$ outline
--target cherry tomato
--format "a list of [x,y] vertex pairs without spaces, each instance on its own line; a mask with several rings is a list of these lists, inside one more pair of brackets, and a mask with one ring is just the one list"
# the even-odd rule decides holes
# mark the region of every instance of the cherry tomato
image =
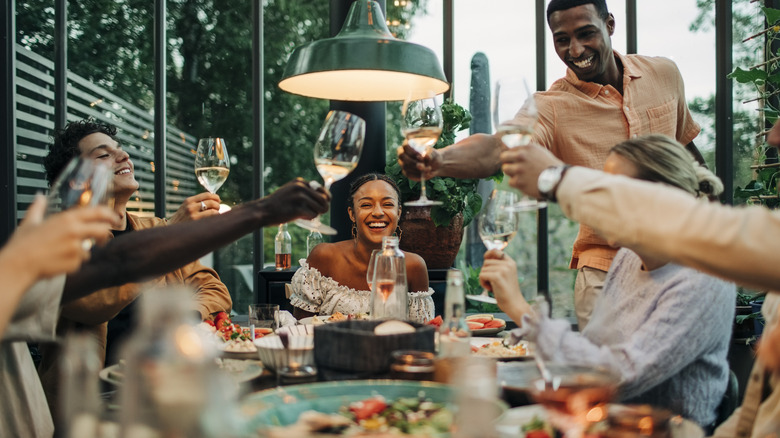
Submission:
[[354,414],[357,421],[363,420],[381,412],[388,406],[383,400],[372,398],[351,404],[349,409]]

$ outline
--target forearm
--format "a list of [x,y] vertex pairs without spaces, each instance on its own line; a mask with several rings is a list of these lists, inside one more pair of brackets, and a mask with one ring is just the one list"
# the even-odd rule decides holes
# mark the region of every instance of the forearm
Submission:
[[201,319],[206,319],[209,315],[220,311],[224,311],[229,313],[232,307],[232,299],[225,284],[221,282],[216,272],[198,263],[188,265],[185,268],[195,265],[201,268],[188,276],[186,282],[196,290],[194,297],[195,310],[199,311]]
[[440,150],[442,157],[441,167],[436,171],[436,176],[446,176],[466,179],[473,178],[485,178],[494,174],[500,170],[500,155],[503,145],[495,136],[484,134],[475,134],[455,144]]
[[780,241],[780,216],[760,207],[741,209],[700,201],[677,189],[577,167],[570,169],[562,181],[556,194],[564,213],[572,219],[592,227],[612,244],[623,246],[655,256],[668,258],[673,261],[743,285],[767,289],[777,289],[780,282],[780,272],[771,261],[776,256],[774,247],[767,243]]
[[78,298],[94,290],[160,276],[193,261],[262,226],[271,225],[269,216],[263,206],[265,198],[249,203],[224,214],[195,221],[137,231],[114,239],[103,247],[95,248],[91,259],[83,265],[81,270],[68,276],[63,297],[64,302]]
[[26,274],[23,270],[19,270],[8,267],[0,256],[0,278],[4,278],[2,296],[3,304],[0,308],[0,338],[4,332],[24,294],[34,282],[34,278]]
[[111,320],[125,307],[134,301],[138,296],[145,285],[138,283],[130,283],[122,285],[99,290],[88,295],[64,304],[61,311],[61,316],[84,325],[97,325]]

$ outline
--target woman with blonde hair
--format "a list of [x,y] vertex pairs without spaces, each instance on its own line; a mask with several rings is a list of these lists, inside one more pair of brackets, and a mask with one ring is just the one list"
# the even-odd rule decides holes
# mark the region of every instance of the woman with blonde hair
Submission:
[[[479,280],[494,292],[500,308],[521,326],[517,334],[537,343],[537,353],[547,360],[581,365],[607,367],[620,375],[620,402],[648,404],[669,409],[695,421],[705,428],[711,428],[716,419],[716,410],[726,389],[729,373],[727,357],[734,314],[735,286],[695,270],[677,265],[653,254],[622,248],[617,254],[609,270],[601,297],[596,301],[590,322],[581,332],[572,332],[569,321],[549,319],[547,309],[532,309],[519,290],[515,263],[498,251],[487,252]],[[622,142],[611,149],[604,166],[606,172],[673,186],[700,198],[716,196],[724,189],[718,178],[705,168],[697,164],[681,144],[663,135],[649,135]]]

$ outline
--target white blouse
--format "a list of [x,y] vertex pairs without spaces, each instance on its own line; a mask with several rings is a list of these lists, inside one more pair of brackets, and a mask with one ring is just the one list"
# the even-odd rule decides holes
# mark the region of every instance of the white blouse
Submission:
[[[324,276],[316,269],[309,266],[306,259],[301,259],[299,268],[292,278],[290,302],[293,306],[309,312],[321,315],[330,315],[337,311],[346,314],[368,313],[370,309],[370,290],[357,290],[341,285],[330,277]],[[434,316],[433,289],[429,287],[428,291],[408,292],[408,316],[411,321],[422,323],[431,320]]]

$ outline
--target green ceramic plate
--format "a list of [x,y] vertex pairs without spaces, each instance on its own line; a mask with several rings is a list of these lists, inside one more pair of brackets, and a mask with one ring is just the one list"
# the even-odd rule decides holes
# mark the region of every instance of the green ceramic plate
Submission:
[[420,382],[385,380],[357,380],[353,381],[325,382],[310,384],[289,386],[278,389],[271,389],[252,394],[246,397],[242,403],[242,411],[252,416],[249,423],[252,430],[256,430],[271,426],[285,426],[296,422],[301,413],[308,410],[314,410],[324,413],[336,413],[341,406],[377,395],[381,395],[390,401],[400,397],[410,397],[417,396],[421,393],[435,402],[447,402],[452,400],[453,390],[450,386],[431,382]]

